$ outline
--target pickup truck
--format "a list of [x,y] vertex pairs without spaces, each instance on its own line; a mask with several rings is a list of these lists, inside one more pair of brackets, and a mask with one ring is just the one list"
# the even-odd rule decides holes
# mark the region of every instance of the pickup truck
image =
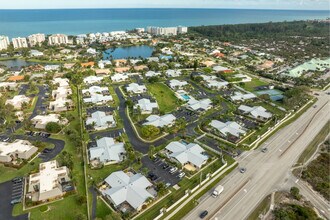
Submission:
[[222,185],[218,185],[214,190],[212,194],[212,197],[216,198],[218,196],[223,192],[224,188]]

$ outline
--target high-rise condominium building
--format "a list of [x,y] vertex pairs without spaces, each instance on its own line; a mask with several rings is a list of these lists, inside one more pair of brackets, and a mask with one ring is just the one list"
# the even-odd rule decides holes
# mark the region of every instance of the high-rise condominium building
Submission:
[[32,47],[36,46],[38,43],[38,45],[42,44],[45,40],[45,34],[38,33],[36,34],[35,34],[28,36],[29,45]]
[[63,34],[54,34],[50,36],[49,36],[48,40],[48,44],[50,45],[54,45],[67,44],[69,43],[68,36]]
[[6,50],[8,47],[10,43],[9,40],[8,36],[0,36],[0,50]]
[[27,40],[28,39],[19,37],[17,38],[12,38],[12,42],[14,47],[14,49],[21,48],[26,48],[28,47]]

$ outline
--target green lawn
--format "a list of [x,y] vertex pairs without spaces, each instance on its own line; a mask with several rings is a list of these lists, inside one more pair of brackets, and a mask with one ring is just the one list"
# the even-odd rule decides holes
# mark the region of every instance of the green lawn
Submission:
[[21,168],[20,169],[16,169],[8,167],[6,167],[2,164],[0,164],[0,183],[5,182],[18,176],[24,176],[30,173],[30,172],[38,170],[39,162],[40,164],[41,160],[40,158],[36,158],[33,162],[25,165]]
[[96,217],[102,219],[109,219],[108,217],[110,216],[107,216],[113,213],[113,212],[101,199],[97,198],[96,209]]
[[252,220],[259,219],[259,215],[262,214],[266,214],[270,207],[271,199],[271,195],[269,195],[265,197],[259,204],[251,214],[249,215],[248,220]]
[[147,84],[148,91],[155,97],[158,103],[160,111],[164,113],[167,113],[172,111],[176,109],[179,105],[179,101],[172,90],[164,84],[162,83],[154,83],[152,84]]
[[255,87],[259,86],[268,85],[268,83],[264,81],[260,81],[262,80],[256,78],[252,78],[251,82],[245,82],[243,86],[241,87],[244,88],[246,90],[253,92]]

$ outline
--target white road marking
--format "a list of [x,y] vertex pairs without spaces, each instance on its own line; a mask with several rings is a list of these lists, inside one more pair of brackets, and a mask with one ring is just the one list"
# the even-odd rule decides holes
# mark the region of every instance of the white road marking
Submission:
[[247,193],[247,191],[248,190],[244,189],[244,192]]
[[283,150],[279,149],[280,152],[283,152],[281,151]]
[[299,182],[299,179],[298,179],[294,182],[297,183]]

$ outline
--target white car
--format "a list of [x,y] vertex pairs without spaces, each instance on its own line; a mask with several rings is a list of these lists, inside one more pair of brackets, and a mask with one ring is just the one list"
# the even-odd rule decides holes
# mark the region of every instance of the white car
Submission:
[[172,167],[169,172],[171,174],[172,174],[178,170],[178,168],[176,167]]
[[182,171],[178,176],[179,178],[183,178],[185,175],[184,171],[183,173]]

